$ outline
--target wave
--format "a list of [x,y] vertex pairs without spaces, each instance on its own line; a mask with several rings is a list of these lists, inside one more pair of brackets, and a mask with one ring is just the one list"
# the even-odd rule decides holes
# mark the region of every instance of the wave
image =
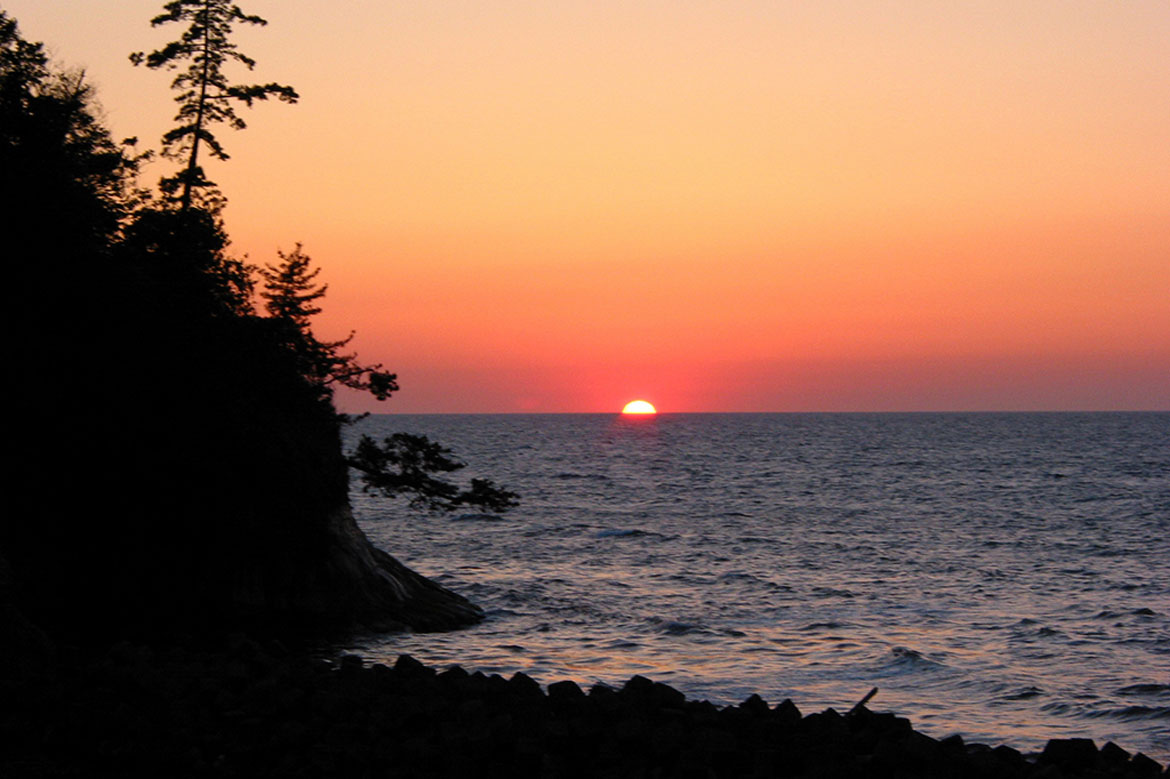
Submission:
[[818,597],[831,597],[852,598],[857,597],[855,593],[851,591],[842,589],[838,589],[830,587],[815,587],[811,592]]
[[701,625],[682,622],[669,621],[664,623],[658,628],[659,632],[669,635],[677,636],[698,633],[711,633],[709,629]]
[[[596,421],[597,436],[582,434],[592,417],[547,418],[513,435],[519,417],[477,418],[464,426],[467,444],[444,435],[459,451],[500,453],[501,480],[536,501],[537,512],[505,513],[504,524],[403,521],[370,498],[354,512],[390,552],[451,576],[442,581],[490,611],[485,624],[441,644],[462,663],[500,663],[499,643],[529,646],[514,667],[584,680],[621,679],[653,669],[685,669],[696,695],[734,702],[739,692],[776,690],[776,660],[792,665],[782,680],[786,694],[827,702],[855,701],[864,683],[899,689],[897,706],[914,719],[929,717],[937,728],[1021,740],[1026,751],[1044,747],[1031,740],[1072,732],[1170,758],[1166,746],[1149,734],[1169,732],[1170,678],[1162,671],[1170,652],[1170,614],[1164,546],[1167,506],[1160,480],[1167,462],[1163,440],[1170,415],[1153,416],[871,417],[736,416],[686,417],[647,436],[609,435],[610,419]],[[843,468],[856,440],[898,429],[902,442],[864,468]],[[386,639],[391,660],[407,647],[433,653],[434,636]],[[890,464],[922,459],[933,450],[937,467],[920,474]],[[1146,481],[1126,485],[1118,475],[1145,457],[1155,464],[1140,468]],[[1072,504],[1072,497],[1089,491],[1118,496],[1112,504]],[[509,460],[513,442],[527,438],[541,443]],[[1121,429],[1140,422],[1148,432],[1135,437]],[[1072,706],[1064,715],[1041,707],[1055,702]],[[633,639],[634,646],[603,646],[615,637]],[[1117,428],[1099,441],[1086,433]],[[992,723],[995,711],[1019,714]]]
[[909,648],[900,646],[896,646],[891,649],[890,653],[898,662],[907,661],[917,661],[925,659],[923,655],[916,650]]
[[450,517],[451,521],[460,521],[495,522],[504,521],[503,517],[497,515],[484,513],[470,513],[466,514],[462,514]]
[[784,592],[792,592],[793,588],[789,585],[779,584],[749,573],[743,572],[730,572],[719,575],[718,579],[718,583],[729,584],[741,583],[764,588],[768,590]]
[[902,646],[893,646],[890,651],[884,667],[889,671],[895,673],[917,671],[927,671],[945,668],[945,664],[929,659],[920,652],[911,648]]
[[595,535],[596,538],[619,538],[648,537],[650,536],[661,537],[660,534],[655,533],[638,529],[608,529],[599,531]]
[[798,630],[805,631],[833,630],[845,626],[845,624],[831,621],[826,622],[816,622],[808,624]]
[[1119,719],[1127,721],[1136,720],[1170,720],[1170,707],[1161,707],[1131,706],[1113,710],[1107,715],[1113,719]]
[[1104,620],[1111,619],[1115,619],[1127,616],[1136,616],[1140,617],[1163,616],[1157,612],[1147,607],[1142,607],[1126,611],[1103,610],[1094,615],[1094,619],[1099,619]]
[[1135,705],[1091,712],[1085,716],[1095,719],[1108,719],[1124,721],[1162,720],[1170,720],[1170,707],[1147,706]]
[[1020,638],[1026,640],[1030,638],[1059,638],[1066,637],[1066,633],[1057,628],[1042,624],[1036,620],[1025,618],[1018,621],[1010,626],[1014,634]]
[[1150,683],[1140,683],[1121,688],[1117,690],[1117,694],[1128,696],[1165,696],[1170,695],[1170,684]]
[[745,633],[732,629],[726,629],[716,630],[704,624],[681,621],[668,620],[651,616],[647,621],[654,632],[669,636],[702,635],[736,637],[743,637]]
[[497,618],[521,616],[521,613],[508,608],[495,608],[486,610],[486,616],[490,618]]
[[599,645],[603,648],[610,650],[628,650],[637,649],[642,646],[637,642],[626,639],[613,639]]

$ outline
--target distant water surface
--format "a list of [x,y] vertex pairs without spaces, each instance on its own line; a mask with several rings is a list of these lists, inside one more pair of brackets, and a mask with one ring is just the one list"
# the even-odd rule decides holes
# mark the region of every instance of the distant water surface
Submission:
[[870,707],[904,714],[927,733],[1038,750],[1049,737],[1087,736],[1170,762],[1170,413],[1038,414],[691,414],[625,418],[614,415],[385,415],[365,418],[349,434],[425,433],[471,463],[462,476],[487,476],[522,494],[523,506],[502,518],[478,515],[431,516],[352,489],[357,521],[379,546],[483,606],[488,619],[478,627],[446,634],[370,636],[353,650],[387,663],[404,651],[430,664],[509,675],[521,669],[545,684],[565,678],[618,685],[637,673],[668,683],[694,697],[732,704],[756,691],[773,704],[789,696],[804,711],[849,707],[874,685],[882,689]]

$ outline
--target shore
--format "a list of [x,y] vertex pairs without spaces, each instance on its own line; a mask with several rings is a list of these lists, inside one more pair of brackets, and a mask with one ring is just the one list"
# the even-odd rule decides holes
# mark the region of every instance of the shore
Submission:
[[212,652],[121,644],[93,655],[74,651],[60,657],[47,678],[3,691],[1,775],[6,777],[159,776],[257,777],[514,776],[549,777],[1021,777],[1153,777],[1170,775],[1170,769],[1114,744],[1098,745],[1087,739],[1054,740],[1038,755],[1025,755],[1007,745],[968,744],[956,735],[939,741],[914,730],[908,719],[858,706],[853,711],[802,713],[791,700],[772,705],[755,696],[727,708],[692,700],[667,685],[636,676],[619,689],[599,685],[587,691],[568,680],[544,688],[522,673],[508,679],[452,668],[440,672],[404,655],[392,666],[365,664],[355,655],[332,662],[239,637]]

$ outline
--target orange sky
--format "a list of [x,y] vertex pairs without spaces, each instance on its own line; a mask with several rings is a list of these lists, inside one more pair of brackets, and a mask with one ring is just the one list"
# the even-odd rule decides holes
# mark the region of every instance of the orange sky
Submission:
[[[299,105],[261,105],[246,114],[249,130],[219,135],[233,159],[208,168],[231,200],[226,216],[237,251],[264,262],[301,240],[330,285],[321,334],[336,337],[355,327],[361,355],[398,371],[404,390],[385,405],[345,398],[351,411],[614,411],[642,396],[664,411],[1170,409],[1170,4],[1164,0],[793,1],[665,0],[434,0],[406,3],[240,0],[271,23],[239,34],[240,48],[260,61],[253,79],[293,84],[303,96]],[[88,68],[114,132],[155,144],[175,113],[165,74],[130,67],[125,55],[170,41],[177,30],[148,27],[162,0],[0,0],[30,39],[45,41],[60,60]]]

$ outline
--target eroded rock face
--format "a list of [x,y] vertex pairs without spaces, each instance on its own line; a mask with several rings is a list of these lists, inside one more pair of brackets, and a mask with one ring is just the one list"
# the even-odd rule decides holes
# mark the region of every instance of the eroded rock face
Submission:
[[326,522],[325,533],[326,544],[317,563],[298,580],[272,586],[255,594],[259,597],[249,604],[246,592],[242,600],[244,606],[277,614],[286,614],[296,622],[343,629],[440,631],[454,629],[479,622],[483,617],[483,611],[465,598],[417,573],[371,543],[355,522],[349,508],[345,506],[331,513]]

